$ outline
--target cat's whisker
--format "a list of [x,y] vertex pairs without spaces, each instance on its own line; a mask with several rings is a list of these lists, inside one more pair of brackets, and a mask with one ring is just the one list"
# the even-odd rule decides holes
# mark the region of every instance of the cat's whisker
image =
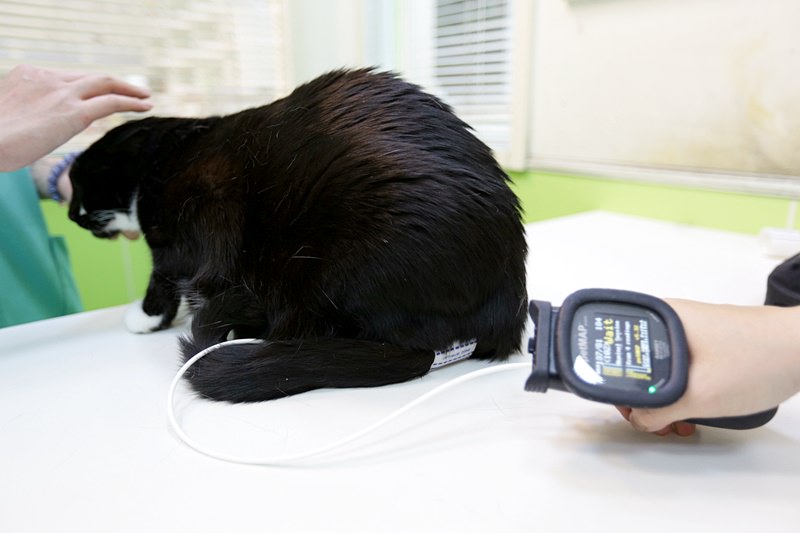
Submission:
[[339,309],[335,302],[332,300],[324,290],[320,289],[320,290],[326,298],[333,306],[338,312],[339,310]]

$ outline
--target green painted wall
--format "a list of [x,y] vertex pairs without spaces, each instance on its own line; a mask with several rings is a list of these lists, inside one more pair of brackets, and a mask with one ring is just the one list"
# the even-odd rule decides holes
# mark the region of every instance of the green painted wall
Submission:
[[[526,223],[598,209],[732,231],[756,234],[763,226],[783,227],[786,222],[790,201],[782,199],[646,184],[534,172],[512,173],[515,190],[523,203]],[[95,309],[129,302],[142,297],[146,288],[151,266],[149,251],[143,241],[130,242],[126,240],[108,241],[97,239],[68,220],[65,209],[48,200],[41,204],[51,233],[64,235],[69,249],[76,279],[86,310]]]
[[74,274],[84,308],[90,310],[127,303],[143,296],[147,283],[151,266],[149,251],[143,240],[131,242],[123,238],[112,241],[94,238],[88,231],[81,228],[68,219],[66,209],[51,201],[42,201],[41,205],[50,233],[64,236],[69,252]]
[[511,173],[515,190],[521,199],[525,212],[525,220],[529,222],[567,215],[590,210],[603,210],[737,232],[756,234],[764,227],[785,227],[791,201],[785,199],[648,184],[561,175],[549,173],[528,172],[524,173]]

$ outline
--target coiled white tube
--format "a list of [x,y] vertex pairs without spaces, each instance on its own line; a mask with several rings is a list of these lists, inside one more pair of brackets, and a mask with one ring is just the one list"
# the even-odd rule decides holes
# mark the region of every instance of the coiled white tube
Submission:
[[247,465],[278,466],[294,464],[313,457],[322,455],[361,438],[443,392],[466,382],[491,374],[524,368],[530,370],[530,363],[510,363],[483,368],[455,378],[431,390],[385,417],[357,432],[328,444],[302,452],[269,457],[242,457],[210,449],[191,438],[181,427],[176,418],[174,408],[174,395],[180,380],[191,366],[203,357],[225,346],[237,344],[246,344],[263,342],[257,339],[236,339],[219,343],[203,350],[192,357],[179,369],[170,386],[167,399],[167,413],[170,424],[174,432],[186,445],[203,454],[222,461]]

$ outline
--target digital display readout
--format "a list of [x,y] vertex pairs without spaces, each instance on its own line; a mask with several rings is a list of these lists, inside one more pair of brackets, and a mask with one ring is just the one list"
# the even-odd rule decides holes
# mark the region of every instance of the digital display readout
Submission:
[[637,306],[618,305],[598,307],[588,303],[577,311],[572,329],[572,348],[573,370],[578,377],[588,384],[626,390],[642,390],[654,394],[669,376],[669,366],[667,362],[669,355],[668,345],[660,339],[666,332],[659,320],[652,316],[638,311]]
[[[532,299],[527,310],[534,323],[533,336],[528,339],[528,353],[532,355],[531,372],[525,383],[525,390],[542,393],[551,389],[569,392],[587,400],[632,408],[659,408],[673,404],[683,396],[687,390],[690,361],[687,339],[679,316],[667,302],[646,294],[616,289],[591,288],[579,290],[567,296],[559,308],[549,302]],[[688,422],[722,428],[747,429],[764,425],[775,415],[776,408],[750,415],[692,419]]]
[[647,319],[606,313],[595,313],[593,323],[592,347],[590,359],[590,363],[598,374],[605,377],[623,377],[634,379],[652,381],[652,375],[651,354],[649,332],[649,324]]

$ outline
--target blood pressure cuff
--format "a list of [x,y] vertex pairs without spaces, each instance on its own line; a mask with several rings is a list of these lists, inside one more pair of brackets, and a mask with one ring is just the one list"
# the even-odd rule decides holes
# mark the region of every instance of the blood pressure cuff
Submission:
[[770,305],[784,307],[788,307],[800,305],[800,253],[786,260],[775,268],[768,278],[765,304]]

